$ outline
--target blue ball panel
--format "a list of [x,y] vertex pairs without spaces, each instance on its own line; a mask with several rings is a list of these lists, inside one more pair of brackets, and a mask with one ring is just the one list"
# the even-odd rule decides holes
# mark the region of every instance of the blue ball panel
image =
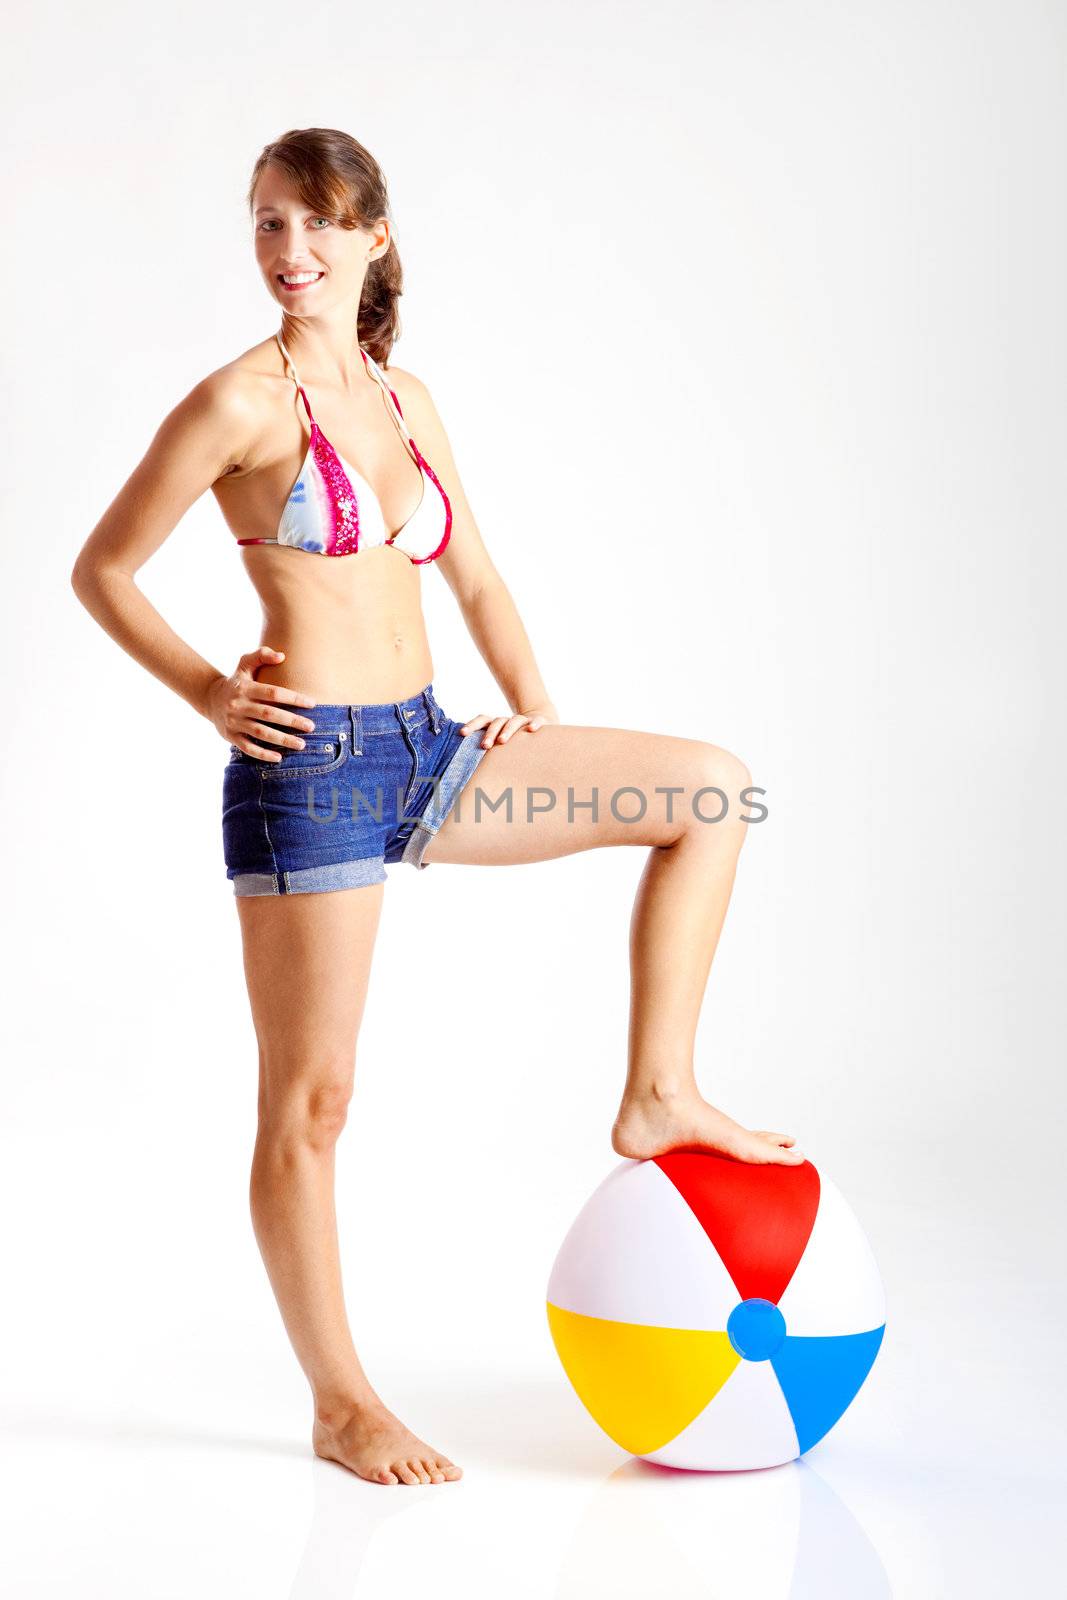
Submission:
[[875,1360],[885,1331],[884,1324],[877,1329],[859,1334],[819,1337],[787,1336],[779,1350],[769,1358],[784,1393],[797,1434],[801,1455],[818,1442],[842,1416],[865,1380]]

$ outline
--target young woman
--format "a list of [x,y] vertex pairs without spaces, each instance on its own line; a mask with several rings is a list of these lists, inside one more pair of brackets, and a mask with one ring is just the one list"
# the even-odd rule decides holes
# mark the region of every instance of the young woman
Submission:
[[[744,834],[746,767],[730,752],[700,740],[559,722],[513,600],[481,539],[431,395],[417,377],[390,364],[402,279],[384,176],[371,154],[343,132],[314,129],[290,132],[261,152],[248,190],[258,266],[281,315],[281,329],[200,382],[163,422],[143,459],[84,545],[71,576],[77,597],[120,645],[210,721],[231,747],[223,794],[223,846],[241,925],[247,986],[259,1047],[258,1131],[249,1192],[256,1237],[291,1341],[313,1391],[313,1450],[380,1484],[455,1481],[462,1469],[409,1431],[377,1395],[358,1361],[343,1305],[333,1195],[334,1151],[352,1091],[355,1053],[388,863],[527,863],[609,845],[648,847],[631,921],[629,1045],[626,1079],[610,1142],[619,1155],[642,1159],[682,1146],[715,1150],[744,1161],[797,1164],[804,1158],[789,1135],[745,1129],[701,1098],[694,1076],[692,1044]],[[181,641],[135,585],[134,576],[205,489],[212,489],[264,609],[263,644],[225,675]],[[420,601],[421,565],[436,564],[512,711],[452,720],[438,703]],[[609,797],[636,786],[646,803],[640,820]],[[462,794],[477,770],[479,795]]]

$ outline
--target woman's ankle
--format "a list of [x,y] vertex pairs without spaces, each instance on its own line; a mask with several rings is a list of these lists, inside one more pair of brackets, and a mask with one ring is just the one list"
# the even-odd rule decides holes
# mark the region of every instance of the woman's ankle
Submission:
[[654,1074],[643,1076],[626,1087],[622,1099],[623,1109],[669,1105],[678,1105],[700,1097],[699,1090],[692,1074],[672,1071],[658,1071]]
[[354,1415],[381,1407],[383,1403],[369,1385],[354,1385],[349,1387],[314,1393],[315,1420],[324,1427],[335,1428],[342,1426]]

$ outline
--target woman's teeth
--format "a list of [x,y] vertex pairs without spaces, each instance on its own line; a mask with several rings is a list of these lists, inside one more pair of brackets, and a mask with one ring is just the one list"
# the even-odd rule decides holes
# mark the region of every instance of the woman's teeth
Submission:
[[279,280],[286,289],[299,289],[317,281],[322,277],[322,272],[308,273],[286,274],[279,275]]

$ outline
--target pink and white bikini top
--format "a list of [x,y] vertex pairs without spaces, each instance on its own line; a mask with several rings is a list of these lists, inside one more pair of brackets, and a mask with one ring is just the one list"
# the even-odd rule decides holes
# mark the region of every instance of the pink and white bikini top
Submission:
[[[446,491],[408,433],[398,401],[377,363],[361,348],[364,364],[382,388],[386,407],[419,466],[423,477],[423,494],[416,509],[399,531],[387,535],[380,504],[366,480],[338,455],[313,418],[307,396],[279,333],[275,336],[305,408],[310,426],[309,444],[301,470],[289,494],[275,538],[237,539],[238,545],[279,544],[329,556],[347,556],[375,546],[392,545],[406,553],[414,565],[432,561],[442,554],[450,538],[452,515]],[[433,486],[433,493],[427,491],[427,478]]]

